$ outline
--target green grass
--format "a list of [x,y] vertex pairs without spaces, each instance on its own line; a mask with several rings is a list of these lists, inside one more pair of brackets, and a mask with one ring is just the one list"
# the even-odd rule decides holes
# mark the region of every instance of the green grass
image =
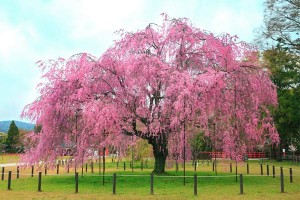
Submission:
[[0,164],[9,163],[15,163],[19,161],[19,155],[15,154],[4,154],[0,153]]
[[[93,175],[89,166],[87,174],[84,170],[83,178],[81,175],[81,168],[78,169],[79,175],[79,193],[75,195],[75,183],[74,172],[72,169],[68,175],[62,166],[59,175],[56,175],[56,170],[49,171],[47,176],[42,175],[42,192],[37,192],[37,187],[38,179],[36,171],[34,177],[30,177],[30,169],[21,169],[21,178],[17,179],[13,174],[12,186],[12,191],[7,191],[7,176],[4,181],[0,181],[0,199],[102,199],[170,199],[174,200],[181,199],[279,199],[299,199],[300,191],[300,166],[287,163],[268,162],[263,165],[265,175],[266,175],[266,164],[270,165],[270,176],[264,176],[260,176],[260,166],[258,161],[249,161],[250,171],[250,175],[246,175],[246,164],[239,163],[238,168],[238,173],[244,173],[244,195],[239,194],[240,190],[239,179],[236,183],[235,170],[235,163],[232,163],[233,173],[229,172],[229,161],[219,161],[218,166],[218,176],[213,172],[211,162],[208,167],[206,162],[197,166],[198,184],[198,195],[194,197],[194,182],[193,178],[194,172],[191,163],[188,162],[186,176],[186,186],[183,185],[183,173],[181,164],[178,172],[176,172],[174,167],[167,169],[167,173],[161,176],[157,175],[154,176],[154,195],[150,195],[150,176],[153,163],[149,162],[148,168],[141,171],[140,166],[140,162],[135,162],[134,172],[132,174],[128,161],[126,171],[123,170],[123,163],[119,163],[119,169],[116,168],[116,163],[109,162],[106,164],[107,170],[105,174],[105,185],[102,184],[102,175],[98,171],[98,164],[95,163]],[[279,166],[283,166],[285,175],[285,193],[280,193]],[[112,194],[113,173],[117,174],[116,196]],[[293,169],[293,183],[289,183],[288,170],[291,166]],[[272,166],[276,165],[276,177],[272,178]],[[6,169],[15,172],[15,168],[14,167]]]

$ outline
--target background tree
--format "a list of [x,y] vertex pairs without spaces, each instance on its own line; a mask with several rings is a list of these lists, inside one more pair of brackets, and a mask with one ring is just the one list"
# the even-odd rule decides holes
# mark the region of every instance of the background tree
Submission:
[[12,121],[9,128],[6,141],[8,151],[13,152],[17,152],[17,148],[19,140],[19,132],[18,128],[15,123],[16,122]]
[[[275,88],[269,77],[268,71],[259,66],[256,49],[249,44],[237,41],[237,38],[226,34],[217,37],[210,33],[192,26],[188,19],[172,19],[163,13],[164,20],[161,25],[151,24],[144,29],[134,32],[128,32],[120,31],[120,39],[98,59],[86,53],[75,55],[68,60],[61,59],[38,62],[44,70],[45,81],[40,85],[40,97],[34,102],[26,107],[23,113],[23,117],[28,117],[42,127],[41,132],[33,135],[37,144],[27,152],[27,161],[31,162],[53,160],[60,154],[60,147],[62,143],[73,144],[75,160],[80,163],[89,156],[86,150],[92,147],[116,146],[126,151],[131,141],[135,142],[139,138],[145,139],[152,147],[155,160],[154,173],[164,173],[167,156],[179,155],[181,159],[185,157],[185,149],[189,148],[188,139],[201,131],[214,142],[214,147],[224,152],[226,156],[240,160],[247,151],[268,140],[278,143],[278,134],[274,128],[268,105],[277,105]],[[215,129],[211,132],[211,123],[215,124]]]
[[[138,139],[135,144],[134,143],[133,150],[134,160],[138,160],[143,161],[145,159],[153,158],[152,148],[151,145],[149,145],[147,141],[142,139]],[[132,151],[131,147],[130,147],[127,152],[127,156],[130,157],[132,156]]]
[[280,46],[285,47],[293,51],[299,55],[300,53],[300,40],[299,36],[300,32],[300,0],[265,0],[264,21],[264,26],[258,31],[260,32],[259,37],[260,42],[265,43],[270,43],[270,39],[275,42],[275,47],[279,43]]
[[200,132],[196,134],[195,134],[189,139],[189,143],[193,160],[201,159],[200,158],[200,152],[208,152],[212,151],[211,142],[212,141],[207,141],[209,140],[205,138],[204,133],[205,132]]
[[[280,133],[281,144],[287,151],[289,144],[297,145],[299,150],[300,140],[300,76],[300,69],[299,56],[296,54],[284,48],[277,46],[278,47],[268,50],[264,51],[263,56],[266,65],[270,70],[272,74],[271,78],[274,83],[277,87],[278,99],[278,107],[274,111],[274,117],[278,132]],[[279,149],[279,157],[281,154],[281,149]]]
[[23,153],[24,149],[24,144],[28,134],[30,134],[31,131],[26,130],[22,129],[19,129],[19,137],[18,141],[16,145],[18,147],[18,151],[19,153]]
[[3,155],[5,152],[6,147],[7,145],[6,144],[7,134],[2,132],[0,132],[0,153],[2,156],[2,161],[3,159]]
[[0,132],[0,143],[4,144],[5,143],[7,138],[7,134],[3,132]]

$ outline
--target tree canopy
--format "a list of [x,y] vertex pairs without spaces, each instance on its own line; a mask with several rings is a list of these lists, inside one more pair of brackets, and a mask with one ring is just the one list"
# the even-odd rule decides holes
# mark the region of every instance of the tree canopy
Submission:
[[[268,140],[275,142],[280,141],[267,105],[277,105],[276,89],[270,79],[268,70],[260,66],[257,54],[257,49],[246,43],[238,41],[237,37],[226,34],[218,36],[194,27],[187,18],[173,19],[164,14],[162,24],[150,24],[144,29],[132,32],[119,31],[120,37],[100,58],[84,53],[75,55],[68,59],[51,60],[38,62],[44,71],[44,82],[39,85],[40,97],[24,109],[23,116],[29,118],[42,126],[40,133],[32,133],[31,141],[35,141],[27,154],[27,161],[46,160],[55,159],[61,152],[61,144],[68,144],[74,147],[75,152],[75,159],[79,162],[88,156],[88,149],[109,145],[118,147],[120,152],[131,144],[131,136],[134,142],[137,137],[145,139],[152,145],[155,159],[155,167],[154,172],[160,173],[164,172],[166,157],[176,155],[183,157],[183,148],[188,145],[187,140],[200,130],[215,143],[216,148],[223,151],[225,155],[234,159],[241,159],[245,153]],[[211,129],[213,123],[215,131]]]
[[300,0],[265,0],[264,21],[264,26],[262,27],[260,36],[264,36],[259,39],[263,42],[268,41],[264,39],[270,39],[275,41],[276,46],[278,42],[282,46],[292,50],[299,55],[300,53],[300,36],[299,38],[300,30]]
[[280,133],[281,143],[285,146],[286,150],[289,144],[292,144],[296,146],[300,146],[300,82],[300,69],[299,56],[294,53],[279,46],[278,47],[264,51],[263,56],[266,65],[270,70],[272,74],[271,78],[274,83],[277,87],[278,99],[278,107],[274,111],[274,116],[278,132]]

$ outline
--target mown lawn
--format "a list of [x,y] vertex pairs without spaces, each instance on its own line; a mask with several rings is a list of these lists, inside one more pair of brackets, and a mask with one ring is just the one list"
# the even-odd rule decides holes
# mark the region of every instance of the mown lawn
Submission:
[[[107,158],[105,177],[103,186],[103,181],[102,170],[99,174],[99,167],[98,163],[94,163],[94,173],[91,173],[91,168],[89,164],[87,173],[84,167],[82,176],[82,168],[78,168],[79,176],[79,192],[75,195],[75,182],[74,171],[72,168],[68,174],[65,167],[61,167],[58,176],[55,169],[51,170],[45,176],[43,169],[42,182],[42,192],[38,192],[38,180],[37,171],[33,172],[35,176],[31,177],[31,169],[20,169],[20,178],[16,180],[16,167],[9,167],[5,168],[5,180],[0,181],[0,199],[176,199],[279,199],[299,199],[300,195],[300,166],[287,163],[267,162],[263,164],[264,175],[261,177],[260,165],[258,161],[249,161],[249,168],[250,174],[247,176],[246,163],[238,163],[238,174],[242,173],[244,181],[244,194],[240,195],[240,188],[239,177],[236,183],[235,168],[235,163],[232,163],[232,174],[230,171],[230,161],[219,161],[217,168],[217,176],[212,170],[212,163],[203,162],[198,165],[196,173],[198,177],[197,185],[198,195],[194,197],[194,169],[190,162],[187,164],[186,181],[185,187],[183,184],[183,170],[181,165],[179,165],[179,171],[175,172],[175,166],[170,164],[166,174],[158,176],[154,175],[154,194],[150,195],[150,177],[153,161],[148,161],[148,168],[140,169],[140,162],[135,162],[133,174],[129,166],[129,160],[126,164],[126,170],[123,169],[123,162],[119,164],[118,170],[117,165]],[[285,178],[285,193],[280,193],[280,166],[283,166]],[[7,173],[10,169],[13,173],[11,186],[12,190],[7,190]],[[116,195],[112,194],[113,173],[117,173],[116,190]],[[293,167],[293,183],[290,183],[289,172],[289,167]],[[275,179],[272,176],[272,166],[275,165],[276,175]],[[269,176],[266,175],[266,168],[269,164]]]

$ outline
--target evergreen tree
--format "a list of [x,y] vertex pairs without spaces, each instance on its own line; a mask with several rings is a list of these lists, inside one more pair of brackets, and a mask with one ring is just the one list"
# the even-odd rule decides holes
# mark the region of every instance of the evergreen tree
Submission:
[[13,120],[10,125],[10,127],[8,131],[8,136],[6,141],[7,147],[8,150],[11,151],[15,151],[16,149],[16,144],[18,143],[19,137],[19,132],[18,128]]
[[298,147],[300,146],[300,111],[300,71],[299,56],[296,54],[284,48],[281,48],[279,44],[276,49],[275,48],[264,51],[263,56],[265,63],[268,67],[272,74],[271,78],[274,83],[277,87],[278,101],[278,105],[277,109],[275,109],[273,114],[278,132],[279,132],[281,141],[281,148],[289,149],[287,147],[291,144]]

